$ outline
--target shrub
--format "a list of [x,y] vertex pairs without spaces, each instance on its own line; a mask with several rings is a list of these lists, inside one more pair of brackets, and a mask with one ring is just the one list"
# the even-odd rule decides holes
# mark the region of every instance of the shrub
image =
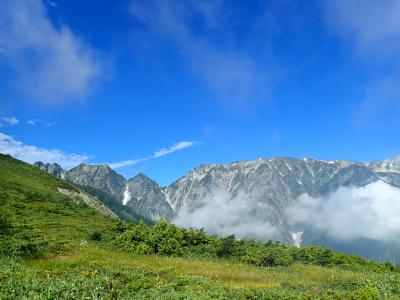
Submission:
[[193,228],[191,228],[187,230],[184,230],[184,239],[187,246],[197,246],[206,244],[209,242],[209,238],[203,229],[198,230]]
[[233,254],[235,245],[235,236],[233,235],[231,235],[221,239],[221,244],[219,248],[218,248],[216,252],[217,256],[222,257],[227,257]]
[[93,241],[101,241],[102,237],[102,234],[100,232],[96,231],[92,232],[89,236],[89,239]]
[[183,255],[185,249],[184,230],[179,228],[173,224],[163,220],[159,222],[152,227],[150,231],[150,235],[147,240],[147,243],[154,249],[156,253],[163,255]]
[[6,256],[17,257],[30,258],[37,257],[39,253],[40,247],[42,243],[36,241],[30,236],[24,233],[19,233],[11,236],[0,236],[0,254]]
[[9,234],[11,230],[12,226],[7,217],[5,216],[0,214],[0,235],[5,234]]
[[293,259],[289,252],[287,248],[282,246],[271,246],[266,248],[266,254],[264,259],[263,260],[262,265],[265,266],[286,266],[290,265],[293,261]]

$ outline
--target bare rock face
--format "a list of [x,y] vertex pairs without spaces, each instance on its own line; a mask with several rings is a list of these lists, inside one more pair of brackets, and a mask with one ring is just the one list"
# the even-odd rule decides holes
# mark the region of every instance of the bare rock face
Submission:
[[55,176],[59,177],[63,177],[64,173],[64,171],[61,166],[56,163],[51,163],[53,164],[48,163],[36,162],[34,165],[42,170],[47,172]]
[[127,182],[124,194],[124,199],[123,203],[133,209],[135,212],[152,220],[158,220],[164,218],[172,219],[174,217],[175,213],[170,205],[167,201],[162,189],[159,185],[144,174],[140,173]]
[[259,201],[266,202],[275,207],[278,215],[283,209],[294,201],[299,196],[304,193],[313,197],[327,194],[342,186],[362,186],[377,180],[379,176],[365,164],[342,161],[325,161],[310,159],[275,158],[273,159],[258,159],[254,161],[240,162],[222,165],[218,164],[202,165],[198,167],[166,188],[165,192],[168,196],[173,207],[178,212],[191,212],[202,206],[204,199],[217,190],[227,191],[233,197],[240,192],[254,195],[258,195]]
[[107,165],[90,165],[80,164],[80,165],[68,171],[66,171],[63,178],[72,182],[80,185],[89,186],[100,190],[107,193],[119,201],[122,202],[125,185],[125,181],[124,177],[118,174],[114,171]]
[[390,158],[383,161],[374,162],[370,164],[370,168],[383,180],[388,183],[400,187],[400,156]]

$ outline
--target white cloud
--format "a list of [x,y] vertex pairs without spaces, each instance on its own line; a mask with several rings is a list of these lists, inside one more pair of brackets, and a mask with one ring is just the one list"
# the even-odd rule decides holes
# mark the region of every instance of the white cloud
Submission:
[[155,152],[153,155],[154,158],[160,157],[177,151],[183,149],[194,146],[197,142],[193,141],[182,141],[168,148],[163,148]]
[[29,163],[33,163],[37,161],[41,161],[47,163],[53,163],[55,162],[61,165],[63,168],[68,169],[76,166],[88,160],[90,158],[86,155],[71,153],[67,153],[60,150],[54,149],[50,150],[30,145],[26,145],[21,142],[16,140],[12,137],[3,133],[0,133],[0,153],[9,154],[15,158],[25,161]]
[[264,240],[277,240],[282,238],[278,229],[270,221],[270,219],[265,217],[273,215],[274,210],[266,203],[260,202],[259,191],[255,190],[251,193],[240,192],[235,197],[225,191],[215,191],[206,196],[201,207],[192,212],[181,212],[173,221],[176,225],[187,228],[203,228],[207,233],[225,236],[233,234],[240,239],[251,239],[249,238]]
[[0,63],[7,64],[16,70],[18,77],[16,82],[18,89],[26,91],[29,95],[43,103],[52,104],[70,100],[83,100],[91,90],[94,82],[101,74],[102,65],[96,57],[92,48],[81,38],[76,35],[66,26],[56,27],[47,16],[46,9],[41,0],[23,0],[19,1],[4,0],[0,2],[0,48],[5,49],[4,54],[0,58]]
[[11,125],[16,125],[20,122],[19,121],[16,117],[12,116],[10,117],[0,117],[0,126],[3,126],[4,124]]
[[317,198],[313,198],[305,194],[300,197],[295,205],[291,206],[287,211],[289,220],[296,226],[302,226],[325,234],[338,240],[348,241],[359,239],[370,239],[383,242],[395,242],[399,243],[400,233],[400,189],[390,185],[382,181],[377,181],[362,187],[356,188],[342,187],[328,196]]
[[31,119],[26,122],[29,125],[34,126],[41,125],[47,127],[52,127],[54,124],[54,122],[49,122],[39,119]]
[[119,162],[112,163],[108,163],[111,168],[115,169],[128,166],[137,164],[146,161],[164,156],[183,149],[188,148],[201,143],[194,141],[181,141],[168,148],[163,148],[153,153],[154,154],[148,157],[132,160],[127,160]]
[[143,159],[130,160],[120,161],[122,162],[108,163],[108,164],[112,169],[116,169],[120,168],[137,164],[141,162],[147,161],[148,160],[152,158],[141,158]]

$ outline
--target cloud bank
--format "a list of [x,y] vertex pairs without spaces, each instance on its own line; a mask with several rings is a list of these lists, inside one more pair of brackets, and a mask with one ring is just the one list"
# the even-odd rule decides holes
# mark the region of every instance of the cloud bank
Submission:
[[193,227],[196,228],[203,228],[207,233],[225,236],[233,234],[240,239],[248,239],[252,238],[266,241],[271,239],[274,240],[281,238],[278,228],[272,224],[272,217],[267,217],[274,214],[274,209],[266,203],[261,203],[258,193],[248,193],[242,192],[233,198],[228,192],[220,191],[216,191],[205,197],[203,206],[192,212],[180,213],[173,221],[176,225],[187,228]]
[[384,242],[395,242],[400,244],[400,189],[381,181],[377,181],[362,187],[357,188],[343,187],[325,197],[317,198],[312,198],[305,194],[298,199],[297,203],[287,209],[288,218],[294,225],[324,233],[335,239],[343,241],[349,241],[359,239],[369,239]]
[[85,98],[92,88],[94,82],[101,76],[102,64],[96,56],[94,50],[81,38],[76,35],[65,25],[57,27],[50,20],[46,12],[46,8],[40,0],[23,0],[19,1],[7,0],[0,0],[0,48],[4,50],[0,54],[0,63],[12,68],[16,71],[16,84],[18,88],[24,90],[31,97],[45,104],[54,104],[69,100],[81,100]]
[[305,194],[296,199],[293,204],[280,211],[264,202],[266,195],[260,188],[257,192],[250,193],[240,192],[235,196],[223,191],[216,191],[207,196],[202,206],[194,211],[181,213],[173,221],[176,225],[187,228],[191,227],[202,228],[208,233],[224,236],[234,234],[240,239],[281,240],[285,241],[290,234],[289,230],[293,232],[317,233],[342,242],[352,242],[362,239],[372,240],[384,243],[388,242],[400,244],[400,189],[381,181],[377,181],[360,188],[342,187],[336,191],[326,196],[318,198],[313,198]]
[[142,158],[133,160],[127,160],[119,162],[112,163],[108,163],[108,164],[111,168],[115,169],[128,166],[137,164],[146,161],[164,156],[183,149],[191,147],[197,144],[199,144],[199,142],[193,141],[181,141],[168,148],[163,148],[155,152],[150,156],[146,158]]
[[86,155],[71,153],[67,153],[60,150],[54,149],[50,150],[30,145],[26,145],[10,136],[2,133],[0,133],[0,153],[8,154],[16,158],[32,164],[37,161],[41,161],[45,163],[53,163],[55,162],[62,166],[65,169],[69,169],[78,165],[81,163],[85,162],[90,158]]

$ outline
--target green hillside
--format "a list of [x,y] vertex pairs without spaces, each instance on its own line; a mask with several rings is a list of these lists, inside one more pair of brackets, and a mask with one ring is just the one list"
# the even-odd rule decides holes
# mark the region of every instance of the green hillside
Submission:
[[[79,195],[80,191],[76,186],[48,174],[33,166],[4,155],[0,155],[0,213],[2,232],[7,235],[3,239],[3,251],[27,252],[23,255],[33,255],[37,252],[48,254],[56,252],[70,251],[77,248],[81,244],[86,242],[91,234],[96,231],[102,231],[105,237],[110,240],[118,233],[114,230],[119,220],[104,215],[97,210],[87,206]],[[19,250],[16,245],[11,245],[11,237],[20,237],[22,245]],[[23,243],[29,245],[32,249],[24,249]],[[102,203],[95,203],[100,210]],[[69,191],[70,196],[66,195],[64,191]]]
[[383,265],[354,256],[336,253],[328,249],[316,247],[298,248],[288,247],[278,243],[263,243],[255,241],[239,241],[232,237],[222,238],[208,235],[200,230],[184,230],[164,221],[151,226],[144,223],[128,223],[120,220],[98,200],[89,196],[80,188],[8,156],[0,155],[0,299],[280,299],[365,299],[400,298],[400,274],[398,269],[390,264]]

